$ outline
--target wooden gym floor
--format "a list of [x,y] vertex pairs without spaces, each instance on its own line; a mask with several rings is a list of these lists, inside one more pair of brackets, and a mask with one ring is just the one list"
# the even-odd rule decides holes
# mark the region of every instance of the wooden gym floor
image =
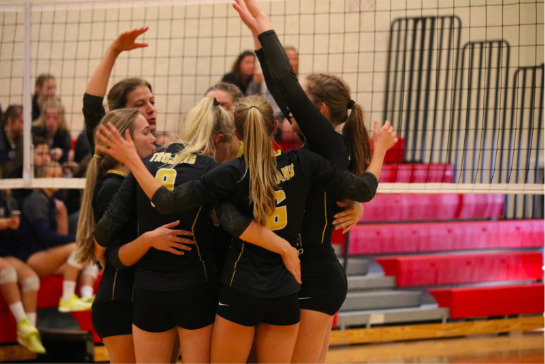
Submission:
[[327,359],[327,363],[544,363],[544,339],[543,330],[523,333],[519,332],[502,335],[495,334],[447,339],[432,339],[403,342],[363,344],[335,347],[330,349]]

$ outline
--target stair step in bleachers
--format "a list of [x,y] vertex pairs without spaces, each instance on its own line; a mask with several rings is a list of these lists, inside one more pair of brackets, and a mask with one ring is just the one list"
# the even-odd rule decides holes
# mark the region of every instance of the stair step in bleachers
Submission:
[[395,253],[491,249],[525,248],[544,247],[544,227],[543,220],[531,220],[478,221],[462,222],[450,222],[398,224],[360,225],[354,227],[350,232],[349,255],[371,254],[386,254]]
[[420,300],[421,292],[411,291],[392,291],[351,292],[348,293],[344,303],[340,310],[341,312],[380,309],[384,309],[406,307],[415,307],[420,306]]
[[384,183],[453,183],[453,166],[450,164],[393,164],[387,165],[383,165],[379,182]]
[[347,277],[349,291],[363,290],[380,289],[387,289],[394,288],[396,282],[395,277],[391,276],[386,276],[375,274],[371,275],[357,276],[351,276]]
[[457,254],[404,256],[387,257],[375,259],[382,267],[386,275],[396,275],[397,286],[418,286],[469,283],[511,281],[536,280],[541,279],[543,273],[542,269],[543,259],[541,252],[509,251],[511,252],[491,253]]
[[450,308],[450,318],[461,318],[511,315],[537,313],[543,313],[544,309],[544,283],[535,283],[533,284],[505,285],[497,286],[452,288],[444,289],[433,289],[429,291],[436,299],[440,307]]
[[[348,276],[366,275],[368,271],[369,260],[361,257],[349,257],[347,261],[348,268],[344,270]],[[343,264],[343,258],[338,258],[342,266]]]
[[419,307],[400,308],[381,310],[367,310],[343,312],[339,312],[337,319],[337,327],[344,329],[351,326],[360,326],[365,325],[367,326],[381,324],[396,324],[412,322],[439,321],[437,320],[445,321],[449,315],[449,310],[446,308],[440,308],[435,305],[423,305]]
[[500,194],[377,194],[373,200],[365,204],[365,212],[360,221],[361,223],[380,222],[421,221],[425,220],[488,219],[504,217],[504,196]]

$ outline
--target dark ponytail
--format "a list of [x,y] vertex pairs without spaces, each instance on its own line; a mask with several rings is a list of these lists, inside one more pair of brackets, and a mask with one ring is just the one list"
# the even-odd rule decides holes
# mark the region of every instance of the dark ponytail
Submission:
[[362,107],[351,99],[349,86],[340,78],[336,76],[327,74],[312,74],[307,77],[307,86],[308,90],[312,96],[312,101],[317,105],[323,103],[328,106],[330,117],[330,122],[335,126],[345,123],[342,134],[346,137],[349,142],[350,148],[350,160],[349,171],[356,175],[361,175],[366,170],[371,158],[371,152],[369,135],[365,125],[364,112]]

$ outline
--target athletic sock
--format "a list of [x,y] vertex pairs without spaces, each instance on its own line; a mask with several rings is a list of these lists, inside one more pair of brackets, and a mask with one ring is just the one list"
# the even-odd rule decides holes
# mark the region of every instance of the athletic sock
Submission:
[[25,312],[21,301],[19,301],[10,305],[9,304],[9,308],[15,318],[16,322],[21,322],[19,321],[27,317],[26,313]]
[[76,282],[74,281],[70,281],[64,280],[63,283],[63,290],[62,297],[63,299],[67,299],[74,294],[75,294]]

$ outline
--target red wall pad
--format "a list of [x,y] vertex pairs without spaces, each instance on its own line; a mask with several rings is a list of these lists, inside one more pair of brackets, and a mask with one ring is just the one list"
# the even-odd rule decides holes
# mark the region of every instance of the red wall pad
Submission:
[[[404,138],[398,137],[398,141],[392,148],[387,151],[384,159],[384,163],[403,163],[405,145],[405,141]],[[371,150],[373,150],[374,149],[372,137],[370,140]]]
[[501,253],[459,254],[445,255],[430,255],[376,258],[375,260],[380,263],[386,275],[396,275],[397,286],[417,286],[500,281],[527,280],[536,280],[542,278],[542,252],[528,252],[512,251]]
[[14,318],[9,309],[0,311],[0,343],[6,343],[17,342],[16,323]]
[[528,247],[544,247],[544,227],[543,220],[505,220],[503,221],[454,222],[368,225],[360,225],[353,228],[350,233],[349,254],[353,255],[443,251],[462,250],[495,249],[523,248]]
[[512,315],[534,313],[542,313],[544,309],[544,283],[531,284],[485,287],[470,287],[428,290],[436,299],[440,307],[446,307],[450,308],[450,318],[459,318]]
[[453,183],[453,166],[449,164],[393,164],[383,166],[379,182],[384,183],[391,183],[395,182],[402,183]]
[[485,219],[498,218],[503,217],[504,209],[504,199],[503,195],[497,194],[379,194],[370,202],[365,204],[365,212],[360,221],[364,223],[368,222],[407,221],[426,220]]

